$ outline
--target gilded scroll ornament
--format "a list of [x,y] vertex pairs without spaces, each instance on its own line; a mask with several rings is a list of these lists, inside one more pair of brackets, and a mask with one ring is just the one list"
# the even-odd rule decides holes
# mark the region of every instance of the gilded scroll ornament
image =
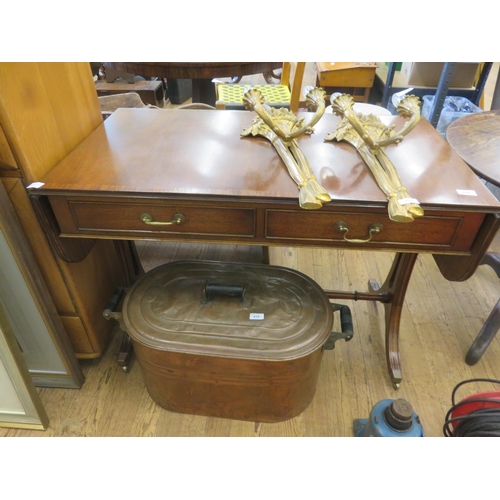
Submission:
[[253,124],[242,132],[241,136],[262,136],[269,140],[285,164],[290,175],[299,188],[299,206],[304,209],[320,209],[323,204],[331,201],[331,197],[323,187],[319,184],[314,176],[307,159],[301,150],[298,143],[297,138],[303,134],[311,134],[314,126],[322,116],[325,110],[325,90],[318,88],[313,89],[306,95],[306,103],[309,110],[314,111],[313,117],[306,123],[304,118],[299,118],[286,108],[272,108],[267,104],[262,94],[256,89],[249,88],[243,96],[244,105],[248,109],[256,112],[258,116],[254,119]]
[[399,222],[410,222],[424,214],[423,210],[417,201],[410,196],[407,190],[402,184],[396,169],[383,149],[387,145],[399,143],[416,125],[420,118],[420,112],[419,99],[412,95],[405,97],[399,104],[397,110],[399,115],[409,119],[398,133],[394,131],[394,126],[389,127],[383,124],[379,117],[372,114],[366,115],[355,112],[353,108],[354,100],[349,94],[332,94],[331,99],[333,111],[343,118],[339,123],[335,132],[330,133],[324,140],[329,141],[334,139],[338,141],[345,140],[355,147],[372,173],[377,183],[389,200],[388,210],[390,219]]

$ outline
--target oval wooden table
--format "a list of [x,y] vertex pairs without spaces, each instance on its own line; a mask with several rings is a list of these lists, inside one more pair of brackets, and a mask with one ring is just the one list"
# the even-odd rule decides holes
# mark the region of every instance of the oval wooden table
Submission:
[[[478,176],[486,180],[495,186],[500,187],[500,110],[494,110],[465,116],[453,122],[447,129],[446,138],[452,147]],[[472,365],[476,364],[482,356],[500,328],[500,299],[488,317],[466,355],[465,360],[467,364]],[[481,265],[489,265],[500,278],[500,254],[492,252],[487,252],[481,261]]]
[[103,64],[113,69],[146,77],[159,77],[177,79],[191,79],[193,87],[192,96],[192,102],[199,102],[215,106],[215,86],[212,82],[213,78],[236,77],[270,72],[282,67],[283,62],[107,62]]
[[495,185],[500,187],[500,110],[496,110],[479,113],[469,114],[451,123],[447,130],[446,137],[449,143],[452,147],[472,169],[477,175]]

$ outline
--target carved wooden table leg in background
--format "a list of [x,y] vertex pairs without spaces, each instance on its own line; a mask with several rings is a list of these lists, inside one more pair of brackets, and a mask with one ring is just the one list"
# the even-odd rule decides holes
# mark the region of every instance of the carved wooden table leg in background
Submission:
[[[494,307],[477,336],[466,355],[465,360],[468,365],[475,365],[480,359],[500,328],[500,299]],[[479,265],[489,265],[495,272],[500,279],[500,254],[493,252],[487,252],[484,256]]]

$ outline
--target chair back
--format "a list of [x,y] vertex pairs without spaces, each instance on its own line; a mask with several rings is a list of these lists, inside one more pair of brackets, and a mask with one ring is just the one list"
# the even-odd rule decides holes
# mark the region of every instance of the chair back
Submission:
[[[285,106],[289,108],[293,113],[297,113],[299,106],[305,103],[305,99],[302,92],[302,83],[304,75],[306,62],[298,63],[285,62],[282,67],[280,84],[274,84],[270,83],[262,85],[255,85],[264,95],[271,106],[280,107]],[[224,84],[220,83],[216,85],[216,109],[244,109],[243,102],[243,94],[247,85],[230,83]]]
[[291,95],[290,104],[290,109],[293,113],[297,113],[300,106],[305,103],[305,97],[302,91],[302,85],[306,63],[304,62],[284,62],[283,64],[281,80],[281,84],[289,87]]

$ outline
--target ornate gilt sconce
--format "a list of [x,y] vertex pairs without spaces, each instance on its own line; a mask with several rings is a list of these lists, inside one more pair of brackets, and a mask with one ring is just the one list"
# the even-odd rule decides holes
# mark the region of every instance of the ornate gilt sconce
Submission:
[[361,113],[356,113],[353,108],[354,102],[352,96],[345,94],[332,94],[331,99],[333,111],[343,118],[339,123],[335,132],[330,133],[324,140],[329,141],[334,139],[338,141],[345,140],[355,147],[372,173],[379,186],[385,194],[389,202],[388,210],[390,219],[399,222],[410,222],[424,214],[423,210],[416,199],[411,198],[407,190],[402,184],[396,169],[383,149],[387,145],[399,143],[416,125],[420,118],[419,98],[412,95],[405,97],[399,104],[397,110],[399,115],[409,119],[398,133],[394,131],[394,126],[387,127],[376,115],[365,115]]
[[310,90],[306,97],[307,108],[315,112],[310,121],[306,124],[304,118],[299,118],[286,108],[273,108],[266,104],[265,99],[257,89],[250,89],[245,92],[243,99],[246,108],[257,113],[258,117],[254,119],[253,124],[242,132],[241,136],[262,136],[270,141],[284,162],[290,175],[299,188],[299,204],[301,208],[310,210],[321,208],[323,204],[331,201],[331,197],[327,192],[317,181],[313,174],[307,159],[300,149],[297,138],[303,134],[311,134],[314,126],[323,115],[325,108],[325,90],[318,88]]

